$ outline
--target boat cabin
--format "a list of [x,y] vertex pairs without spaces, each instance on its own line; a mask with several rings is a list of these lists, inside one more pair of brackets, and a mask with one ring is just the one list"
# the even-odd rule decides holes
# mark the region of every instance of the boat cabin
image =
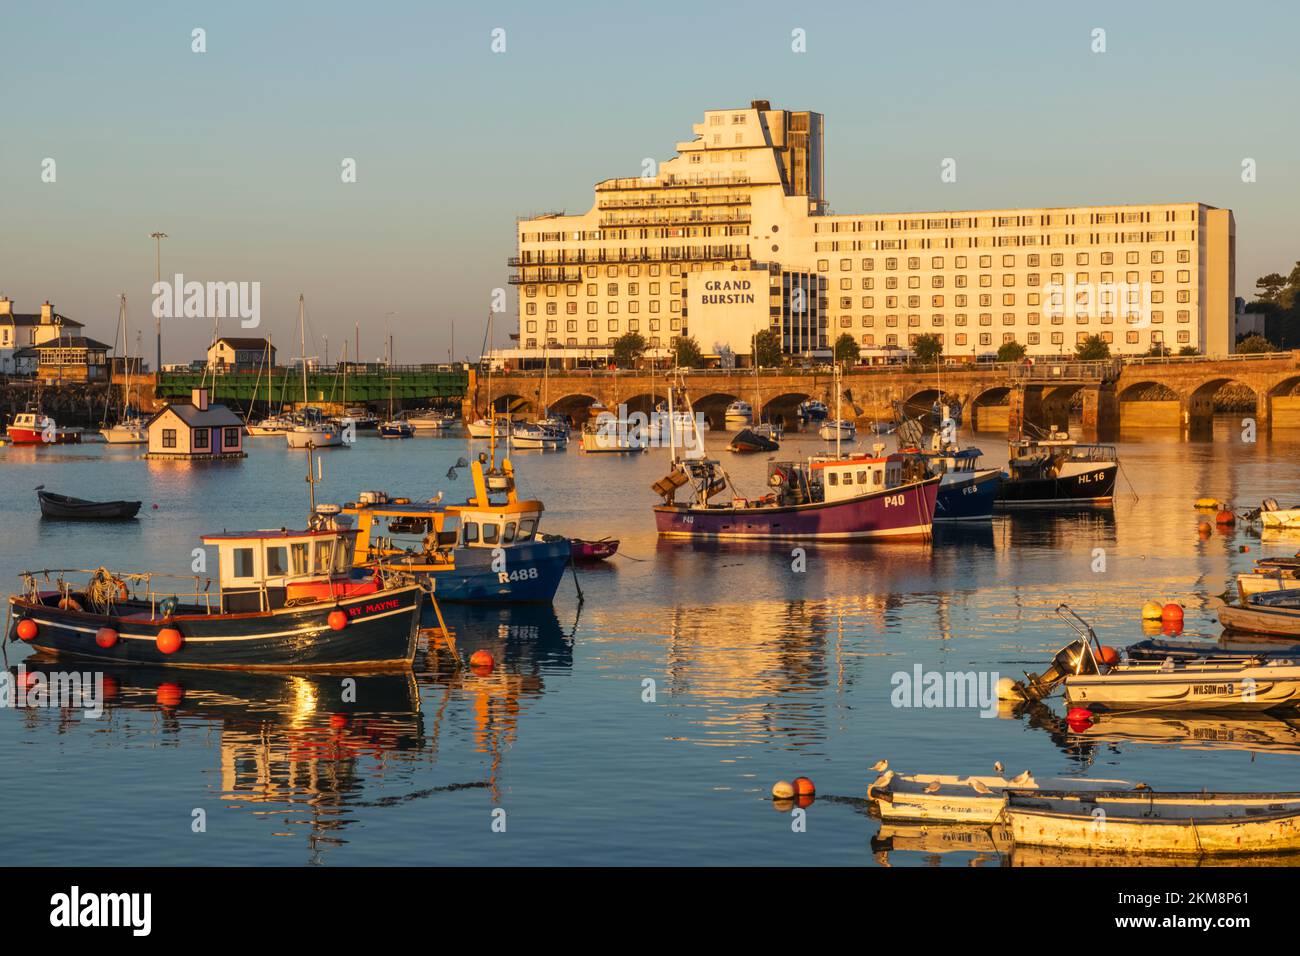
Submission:
[[203,544],[217,547],[221,611],[225,613],[251,613],[331,600],[376,589],[375,581],[351,579],[351,560],[357,531],[343,526],[339,519],[320,522],[318,529],[300,530],[277,529],[203,536]]
[[506,548],[535,541],[544,507],[541,501],[520,499],[516,492],[512,464],[506,458],[499,469],[488,467],[481,459],[470,464],[475,493],[464,505],[443,505],[437,500],[421,503],[405,498],[389,498],[384,492],[362,491],[357,502],[344,505],[343,514],[355,517],[358,524],[352,559],[354,566],[367,566],[384,559],[405,558],[407,562],[445,568],[454,565],[454,551],[459,548]]
[[893,454],[879,457],[813,458],[806,465],[796,462],[769,462],[768,481],[780,504],[797,504],[805,502],[836,502],[890,489],[926,478],[924,464],[914,455]]
[[1034,476],[1050,472],[1056,472],[1070,464],[1099,464],[1117,462],[1117,454],[1114,445],[1080,444],[1055,431],[1049,438],[1012,440],[1009,444],[1008,457],[1008,467],[1013,476]]

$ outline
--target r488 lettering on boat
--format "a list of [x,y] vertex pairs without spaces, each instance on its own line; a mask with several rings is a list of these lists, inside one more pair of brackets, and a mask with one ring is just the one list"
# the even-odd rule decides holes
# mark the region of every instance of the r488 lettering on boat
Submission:
[[526,568],[508,572],[498,572],[498,577],[499,583],[507,583],[533,579],[538,578],[538,570],[535,568]]

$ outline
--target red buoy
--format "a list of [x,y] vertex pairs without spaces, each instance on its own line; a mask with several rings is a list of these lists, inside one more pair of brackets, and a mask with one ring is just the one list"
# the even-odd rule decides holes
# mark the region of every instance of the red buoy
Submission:
[[327,620],[331,629],[339,631],[345,628],[348,624],[348,619],[346,613],[340,609],[336,609],[329,614]]
[[470,660],[471,667],[490,671],[495,666],[495,661],[493,656],[490,652],[481,649],[476,651],[471,655]]
[[1074,707],[1069,710],[1066,718],[1069,729],[1074,732],[1080,733],[1092,726],[1093,722],[1093,716],[1090,710],[1080,707]]
[[25,618],[18,621],[16,628],[17,636],[24,641],[31,641],[38,635],[38,626],[33,620]]
[[95,641],[98,647],[105,649],[115,646],[119,638],[118,632],[114,629],[109,627],[100,627],[96,633],[95,637]]
[[1175,603],[1167,603],[1162,610],[1162,620],[1167,623],[1174,622],[1182,622],[1184,615],[1183,608],[1179,605]]
[[332,729],[342,729],[347,727],[351,723],[350,718],[347,714],[341,713],[335,713],[330,715],[329,722]]
[[1216,513],[1216,523],[1219,525],[1230,525],[1235,524],[1235,515],[1233,511],[1223,510]]
[[171,682],[164,682],[157,687],[156,694],[156,699],[159,705],[173,708],[179,706],[184,697],[184,691],[179,685]]
[[1115,649],[1109,646],[1102,645],[1099,650],[1098,655],[1102,662],[1108,665],[1112,665],[1118,663],[1119,659],[1119,654]]
[[1160,631],[1167,636],[1174,637],[1181,635],[1183,628],[1183,622],[1180,620],[1170,620],[1162,623]]
[[801,776],[794,779],[793,784],[796,795],[803,796],[808,796],[815,795],[815,787],[813,781],[809,778]]
[[180,631],[175,628],[169,627],[159,631],[156,640],[156,646],[161,653],[169,655],[179,651],[183,645],[184,641]]

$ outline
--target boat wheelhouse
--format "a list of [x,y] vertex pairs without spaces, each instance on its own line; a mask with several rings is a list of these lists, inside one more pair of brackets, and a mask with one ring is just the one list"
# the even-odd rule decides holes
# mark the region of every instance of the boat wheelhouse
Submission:
[[1113,504],[1113,493],[1119,466],[1115,446],[1077,443],[1061,432],[1053,432],[1046,438],[1017,439],[1009,443],[1007,474],[1001,485],[997,506],[1001,508],[1045,508],[1065,506],[1108,507]]
[[[350,558],[356,532],[332,515],[320,514],[303,530],[276,529],[204,536],[203,542],[218,549],[218,587],[213,591],[210,580],[149,572],[77,571],[25,572],[23,593],[9,597],[14,622],[9,634],[48,654],[117,662],[251,669],[407,667],[414,658],[424,590],[416,583],[393,576],[353,577]],[[85,574],[85,584],[74,584],[69,576]],[[40,586],[57,573],[54,589]]]
[[406,498],[390,498],[383,492],[362,492],[357,502],[346,505],[343,513],[356,518],[358,532],[352,556],[353,566],[370,569],[395,568],[431,585],[439,601],[551,602],[570,560],[570,541],[538,533],[544,506],[540,500],[518,498],[512,466],[508,458],[496,469],[481,457],[470,464],[475,494],[465,505],[444,505],[438,500],[419,503]]
[[951,446],[928,451],[908,448],[901,451],[905,454],[915,454],[924,464],[928,474],[941,478],[935,506],[935,523],[945,523],[991,520],[1003,476],[1001,470],[980,468],[981,450],[974,448],[961,449]]

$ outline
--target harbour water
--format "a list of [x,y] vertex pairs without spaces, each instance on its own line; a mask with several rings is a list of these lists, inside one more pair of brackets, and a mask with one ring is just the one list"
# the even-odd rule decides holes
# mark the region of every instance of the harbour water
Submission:
[[[1211,443],[1155,434],[1120,443],[1121,474],[1113,513],[998,516],[990,527],[944,528],[932,544],[806,545],[803,570],[792,545],[708,545],[656,540],[650,485],[667,471],[667,451],[627,457],[548,452],[515,452],[521,492],[546,502],[543,531],[623,541],[613,562],[582,571],[562,585],[554,608],[501,612],[446,608],[463,656],[482,646],[498,659],[487,676],[453,668],[446,654],[418,660],[415,675],[359,677],[354,701],[344,700],[341,675],[289,677],[168,669],[108,672],[109,705],[98,720],[72,709],[0,709],[0,746],[10,806],[0,826],[12,862],[33,865],[685,864],[1000,865],[992,852],[872,848],[880,827],[862,801],[877,759],[903,772],[988,773],[999,759],[1009,772],[1139,779],[1159,789],[1293,790],[1300,752],[1300,722],[1205,717],[1102,719],[1090,730],[1071,732],[1056,701],[1049,717],[982,716],[979,707],[899,707],[894,675],[929,671],[1019,675],[1039,669],[1073,634],[1052,612],[1063,601],[1092,622],[1103,643],[1120,647],[1144,638],[1138,610],[1150,598],[1186,604],[1185,636],[1218,637],[1211,601],[1259,556],[1295,553],[1300,539],[1263,541],[1243,527],[1198,537],[1192,499],[1207,494],[1250,508],[1270,494],[1289,505],[1295,495],[1300,434],[1243,444],[1237,420],[1223,418]],[[138,448],[96,445],[0,449],[7,494],[0,499],[0,580],[15,591],[20,570],[45,567],[150,568],[188,574],[202,532],[302,524],[306,509],[305,456],[274,439],[251,439],[248,460],[222,463],[145,462]],[[470,494],[468,470],[449,482],[447,468],[486,446],[460,437],[384,441],[363,435],[354,448],[326,451],[318,501],[351,501],[362,488],[455,501]],[[104,525],[42,522],[32,488],[41,484],[62,494],[144,500],[139,521]],[[769,796],[773,781],[803,775],[818,785],[801,833]],[[761,495],[766,456],[731,457],[717,432],[709,438],[742,489]],[[996,435],[980,435],[987,465],[1005,463],[1005,442]],[[796,457],[822,446],[815,437],[788,437],[781,454]],[[9,644],[8,665],[19,664],[28,649]]]

